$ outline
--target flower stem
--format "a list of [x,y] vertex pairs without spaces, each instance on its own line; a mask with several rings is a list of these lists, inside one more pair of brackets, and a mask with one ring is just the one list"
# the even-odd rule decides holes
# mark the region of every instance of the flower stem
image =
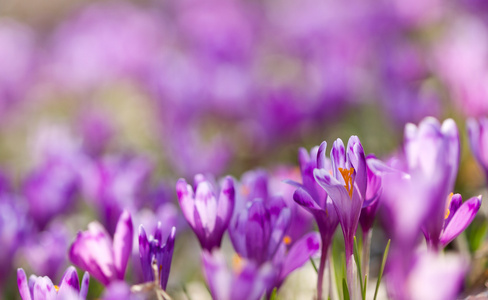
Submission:
[[320,263],[318,272],[317,289],[317,298],[318,300],[322,300],[323,290],[323,279],[325,271],[326,263],[327,259],[328,245],[323,244],[322,247],[321,252]]
[[362,231],[363,235],[363,241],[362,254],[361,261],[362,265],[361,267],[363,274],[364,277],[367,276],[369,277],[369,271],[370,253],[372,234],[372,230]]

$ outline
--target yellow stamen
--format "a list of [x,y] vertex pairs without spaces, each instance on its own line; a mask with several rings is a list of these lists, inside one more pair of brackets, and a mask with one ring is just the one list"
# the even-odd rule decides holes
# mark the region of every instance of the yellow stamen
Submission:
[[291,237],[287,235],[285,237],[284,235],[283,241],[285,244],[286,245],[290,245],[292,241]]
[[234,254],[234,256],[232,258],[232,266],[234,270],[238,273],[240,273],[242,269],[242,259],[239,254]]
[[451,192],[448,197],[447,202],[445,215],[445,219],[447,219],[449,217],[450,213],[450,209],[449,209],[451,201],[452,201],[453,193]]
[[346,169],[342,168],[338,168],[339,171],[343,177],[343,178],[345,182],[344,188],[345,187],[349,194],[350,198],[352,198],[353,190],[353,180],[352,176],[354,172],[354,168]]
[[55,285],[54,286],[54,287],[57,293],[58,291],[59,293],[59,286]]

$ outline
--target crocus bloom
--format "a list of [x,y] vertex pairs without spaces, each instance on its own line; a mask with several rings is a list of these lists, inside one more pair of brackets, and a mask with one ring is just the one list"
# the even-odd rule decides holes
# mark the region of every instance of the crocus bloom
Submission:
[[318,147],[313,147],[309,154],[303,147],[299,151],[299,159],[300,169],[302,176],[302,184],[290,181],[287,182],[298,187],[293,196],[296,203],[303,207],[313,215],[317,223],[320,233],[322,243],[321,258],[319,268],[318,280],[317,285],[318,299],[322,299],[322,284],[327,254],[331,244],[333,235],[337,227],[339,220],[333,203],[326,192],[315,180],[313,173],[315,168],[323,169],[329,171],[331,170],[330,162],[326,157],[325,153],[327,144],[324,142]]
[[461,195],[457,194],[454,195],[450,194],[448,201],[448,207],[446,208],[445,219],[442,232],[439,238],[440,244],[444,247],[466,229],[473,220],[481,205],[481,195],[477,197],[473,197],[463,203]]
[[234,184],[232,178],[226,177],[223,181],[218,201],[213,187],[209,181],[207,181],[203,175],[195,175],[196,192],[183,178],[177,181],[176,188],[179,202],[184,215],[186,219],[198,238],[202,248],[210,251],[211,249],[220,247],[223,235],[229,224],[234,209],[235,197]]
[[93,222],[88,225],[88,231],[83,232],[79,232],[69,251],[69,258],[74,264],[87,271],[94,277],[106,286],[112,281],[123,280],[128,260],[132,249],[133,237],[133,227],[131,217],[127,210],[120,215],[116,228],[113,240],[101,224],[97,222]]
[[239,255],[252,261],[259,265],[272,259],[279,247],[285,237],[285,233],[290,223],[290,209],[287,208],[283,200],[278,198],[266,204],[259,198],[248,204],[248,208],[240,212],[229,227],[229,234],[233,245],[236,251]]
[[456,123],[451,119],[445,120],[442,125],[434,118],[428,117],[421,122],[418,127],[413,124],[406,124],[404,137],[405,141],[404,149],[407,166],[407,172],[415,181],[422,182],[423,188],[418,188],[425,192],[428,196],[427,202],[423,204],[428,208],[431,208],[430,217],[426,219],[422,227],[422,230],[430,247],[437,248],[439,245],[439,240],[445,219],[446,201],[450,192],[453,190],[458,168],[460,147],[459,138]]
[[217,250],[211,253],[204,250],[202,253],[203,269],[204,275],[208,284],[213,299],[218,300],[256,300],[260,299],[272,282],[275,276],[275,272],[270,263],[266,263],[260,266],[250,261],[243,259],[238,256],[234,257],[232,269],[229,269],[226,263],[225,258],[221,252]]
[[19,290],[22,300],[52,300],[57,299],[64,300],[68,299],[75,300],[75,299],[82,300],[86,299],[89,282],[89,274],[85,272],[80,286],[79,280],[76,269],[74,267],[70,266],[66,271],[58,287],[54,285],[49,277],[38,277],[34,275],[30,276],[28,281],[26,275],[22,268],[17,269],[17,281]]
[[473,154],[476,159],[485,172],[486,180],[488,180],[488,118],[481,118],[477,121],[474,119],[469,119],[467,122],[467,127],[470,146]]
[[163,243],[163,239],[161,223],[158,223],[158,226],[155,232],[154,236],[147,237],[146,233],[142,224],[139,228],[139,248],[140,258],[144,279],[147,283],[155,280],[154,276],[155,276],[152,266],[153,260],[155,260],[157,265],[157,269],[159,273],[160,287],[165,290],[169,276],[174,247],[175,235],[175,227],[172,227],[171,233],[168,236],[164,245]]
[[363,148],[357,136],[351,136],[348,142],[347,152],[341,139],[337,139],[334,143],[330,155],[332,163],[332,174],[325,169],[314,169],[314,176],[316,180],[325,190],[331,199],[336,210],[343,233],[345,242],[346,262],[348,277],[348,282],[351,296],[354,298],[356,292],[354,286],[356,279],[354,273],[354,261],[353,252],[354,238],[357,228],[360,214],[366,193],[367,181],[367,174],[366,159]]

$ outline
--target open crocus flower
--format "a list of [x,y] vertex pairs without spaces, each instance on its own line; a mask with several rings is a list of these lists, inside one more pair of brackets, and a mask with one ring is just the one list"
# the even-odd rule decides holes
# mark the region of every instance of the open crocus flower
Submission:
[[467,127],[470,146],[474,156],[483,169],[486,176],[486,180],[488,180],[488,118],[482,118],[477,121],[474,119],[469,119],[467,122]]
[[441,245],[445,246],[467,228],[474,218],[481,205],[481,196],[473,197],[463,203],[461,195],[457,194],[453,195],[451,192],[448,199],[448,206],[446,209],[444,225],[439,240]]
[[155,260],[157,265],[157,269],[159,273],[160,283],[160,287],[165,290],[168,281],[173,253],[175,237],[175,227],[173,227],[164,244],[163,243],[163,238],[161,224],[159,222],[156,230],[155,235],[148,238],[142,225],[139,228],[139,249],[140,257],[144,279],[146,282],[150,282],[154,281],[155,277],[152,266],[153,260]]
[[322,299],[322,284],[327,256],[332,240],[333,235],[337,227],[339,220],[333,202],[328,196],[327,192],[316,182],[313,173],[315,168],[331,171],[331,165],[325,154],[327,143],[323,142],[319,147],[313,147],[309,154],[304,148],[300,148],[298,157],[302,179],[302,184],[290,181],[288,183],[298,187],[293,196],[296,203],[303,207],[313,215],[317,223],[319,230],[322,243],[321,256],[317,285],[318,299]]
[[407,167],[407,173],[411,176],[413,180],[421,184],[418,188],[428,195],[427,200],[424,204],[430,211],[430,217],[426,219],[422,227],[422,230],[430,247],[436,249],[439,245],[439,238],[444,225],[446,204],[446,200],[449,194],[453,189],[458,169],[460,146],[458,132],[455,122],[451,119],[445,120],[442,125],[434,118],[428,117],[421,122],[418,127],[413,124],[406,124],[404,137],[405,141],[404,149]]
[[34,275],[30,276],[28,281],[26,275],[22,268],[17,269],[17,281],[19,290],[22,300],[52,300],[57,299],[68,300],[85,300],[87,295],[89,282],[89,274],[85,271],[81,284],[81,289],[80,286],[79,279],[75,268],[71,266],[66,271],[58,287],[54,285],[49,277],[38,277]]
[[250,261],[243,259],[238,256],[234,256],[232,268],[228,268],[224,255],[218,249],[211,253],[204,250],[202,253],[203,269],[204,275],[208,284],[213,299],[218,300],[259,300],[272,283],[277,273],[273,269],[271,263],[266,263],[260,266]]
[[350,293],[353,294],[352,286],[356,280],[353,269],[355,268],[353,252],[354,238],[357,228],[360,214],[366,193],[367,181],[367,174],[366,159],[363,148],[357,136],[351,136],[348,142],[347,152],[341,139],[337,139],[333,144],[330,155],[332,164],[332,170],[331,174],[328,170],[318,168],[314,169],[314,176],[317,183],[325,189],[332,201],[339,219],[345,240],[346,266],[348,274],[348,281]]
[[97,222],[93,222],[88,225],[88,231],[83,232],[79,232],[69,251],[69,257],[72,262],[79,267],[89,272],[94,277],[106,286],[112,281],[123,280],[129,257],[131,253],[133,242],[133,227],[131,217],[128,211],[124,211],[120,216],[116,227],[113,240],[102,225]]
[[176,187],[179,203],[184,215],[186,219],[198,238],[202,248],[210,251],[214,248],[220,247],[223,235],[228,226],[234,210],[235,196],[234,183],[232,177],[226,177],[223,181],[218,201],[212,184],[206,180],[204,176],[199,174],[195,176],[196,191],[183,179],[178,180]]

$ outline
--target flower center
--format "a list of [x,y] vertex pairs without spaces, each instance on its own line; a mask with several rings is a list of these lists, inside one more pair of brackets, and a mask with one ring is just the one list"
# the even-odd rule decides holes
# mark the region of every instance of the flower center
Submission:
[[445,215],[445,219],[447,219],[449,217],[450,213],[450,208],[449,210],[451,202],[452,201],[453,193],[451,192],[448,197],[446,205]]
[[59,286],[55,285],[54,284],[54,288],[56,292],[59,292]]
[[232,258],[232,266],[236,273],[240,273],[242,270],[242,259],[240,255],[238,254],[234,254]]
[[346,169],[342,168],[338,168],[338,169],[342,176],[345,182],[344,188],[345,187],[349,194],[350,198],[352,198],[353,190],[353,182],[352,175],[354,172],[354,168]]
[[291,237],[287,235],[286,234],[283,238],[283,241],[285,245],[290,245],[292,241]]

